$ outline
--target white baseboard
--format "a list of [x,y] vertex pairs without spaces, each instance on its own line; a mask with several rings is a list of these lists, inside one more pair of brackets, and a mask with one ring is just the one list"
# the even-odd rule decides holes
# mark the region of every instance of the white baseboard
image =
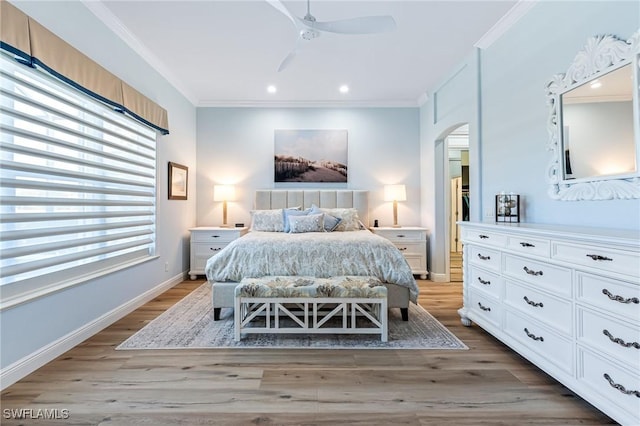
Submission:
[[430,272],[430,277],[431,281],[436,282],[447,282],[450,280],[447,278],[447,274],[442,274],[438,273]]
[[133,311],[182,281],[186,279],[186,273],[181,273],[158,285],[135,298],[77,329],[15,362],[0,371],[0,391],[4,389],[71,349]]

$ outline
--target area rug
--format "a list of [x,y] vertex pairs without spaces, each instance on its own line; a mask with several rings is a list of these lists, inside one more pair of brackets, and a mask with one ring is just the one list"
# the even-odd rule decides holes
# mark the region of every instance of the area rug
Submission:
[[466,345],[462,342],[423,308],[412,303],[409,309],[409,321],[402,321],[398,308],[389,310],[388,321],[388,342],[381,342],[378,335],[314,335],[296,334],[286,335],[252,334],[246,335],[238,342],[234,340],[233,309],[222,309],[221,319],[213,322],[213,311],[211,305],[211,293],[210,285],[205,283],[122,343],[115,349],[120,350],[158,349],[210,349],[233,348],[350,349],[468,349]]

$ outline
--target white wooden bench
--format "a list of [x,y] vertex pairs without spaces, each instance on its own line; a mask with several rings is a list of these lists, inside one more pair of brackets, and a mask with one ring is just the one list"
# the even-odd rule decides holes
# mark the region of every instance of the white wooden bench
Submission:
[[379,334],[382,342],[386,342],[388,338],[387,317],[387,289],[377,278],[352,276],[325,278],[287,276],[283,277],[244,278],[235,290],[235,301],[234,322],[235,340],[239,341],[243,334],[260,333],[287,334]]

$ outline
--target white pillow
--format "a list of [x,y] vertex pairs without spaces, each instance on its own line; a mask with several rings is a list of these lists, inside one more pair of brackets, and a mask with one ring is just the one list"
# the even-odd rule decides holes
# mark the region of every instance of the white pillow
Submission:
[[324,225],[324,214],[320,213],[321,214],[311,214],[303,216],[289,216],[289,223],[290,233],[320,232],[324,231],[323,223]]
[[283,213],[283,209],[274,209],[272,210],[251,210],[252,222],[251,231],[277,232],[284,232]]
[[353,208],[319,208],[313,204],[312,209],[312,213],[315,213],[317,211],[326,213],[342,220],[340,222],[335,229],[335,231],[354,231],[361,230],[361,222],[358,215],[357,209]]

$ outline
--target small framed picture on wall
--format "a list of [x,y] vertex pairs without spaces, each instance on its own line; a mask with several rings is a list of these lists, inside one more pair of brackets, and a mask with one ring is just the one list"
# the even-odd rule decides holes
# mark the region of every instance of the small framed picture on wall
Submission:
[[170,162],[168,164],[168,199],[173,200],[187,200],[188,182],[188,167],[176,163]]

